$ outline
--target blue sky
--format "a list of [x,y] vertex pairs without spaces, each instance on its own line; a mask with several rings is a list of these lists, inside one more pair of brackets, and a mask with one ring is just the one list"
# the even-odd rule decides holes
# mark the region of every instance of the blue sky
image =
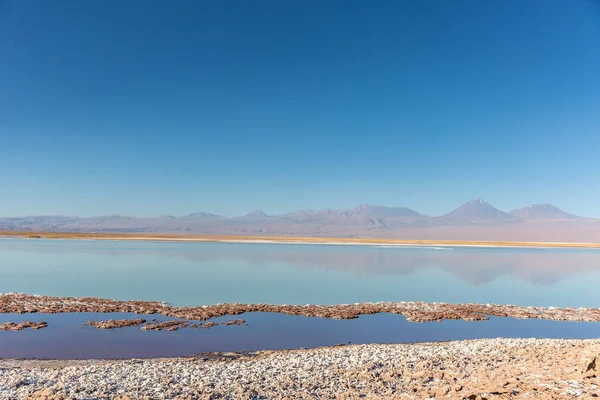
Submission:
[[188,1],[166,2],[99,0],[30,1],[0,0],[0,215],[58,214],[77,215],[127,214],[144,216],[204,211],[237,216],[258,208],[273,214],[303,208],[344,208],[364,203],[407,206],[428,214],[441,214],[476,196],[506,210],[534,203],[552,203],[570,212],[600,218],[600,3],[591,0],[421,1]]

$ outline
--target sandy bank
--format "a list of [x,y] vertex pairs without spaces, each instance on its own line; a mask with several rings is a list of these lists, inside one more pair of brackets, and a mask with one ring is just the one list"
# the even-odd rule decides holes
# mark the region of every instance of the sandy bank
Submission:
[[358,345],[290,351],[260,352],[253,356],[213,358],[157,359],[118,361],[32,361],[0,360],[0,397],[15,399],[87,399],[91,398],[152,399],[349,399],[359,398],[404,399],[410,398],[495,399],[524,398],[547,399],[570,398],[592,398],[598,394],[600,341],[512,339],[490,339],[470,341],[400,345]]
[[333,238],[311,237],[261,236],[233,236],[199,235],[151,234],[138,234],[134,233],[128,234],[60,232],[7,231],[0,231],[0,237],[12,238],[51,239],[86,240],[150,241],[175,242],[210,242],[280,244],[308,244],[341,245],[392,246],[418,246],[441,247],[512,247],[535,248],[600,248],[600,243],[538,242],[496,241],[433,240],[405,240],[370,238]]

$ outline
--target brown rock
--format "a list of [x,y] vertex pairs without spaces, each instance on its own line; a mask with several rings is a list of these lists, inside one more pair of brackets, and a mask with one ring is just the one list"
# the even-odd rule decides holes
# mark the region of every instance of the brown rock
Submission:
[[246,324],[246,321],[242,319],[239,319],[235,320],[230,320],[225,323],[225,325],[229,326],[230,325],[238,325]]
[[47,327],[47,322],[25,322],[17,323],[11,322],[7,322],[0,325],[0,331],[19,331],[27,328],[36,330],[41,329]]
[[445,375],[446,375],[444,371],[435,371],[433,375],[434,379],[439,380],[440,380],[444,379]]
[[427,371],[423,370],[416,372],[411,375],[411,379],[420,379],[424,377]]
[[479,394],[471,394],[462,398],[465,400],[487,400],[487,397],[483,397],[483,395]]
[[121,320],[117,320],[95,321],[87,321],[87,325],[95,326],[98,329],[113,329],[132,326],[137,326],[142,324],[147,321],[144,319],[123,319]]
[[581,365],[580,370],[584,378],[593,378],[600,375],[600,366],[596,356],[584,359]]
[[155,323],[147,323],[140,329],[145,330],[155,330],[159,331],[165,329],[170,332],[175,331],[181,328],[186,328],[189,324],[189,322],[185,321],[172,320],[172,321],[159,322]]
[[65,396],[61,394],[56,394],[50,389],[47,388],[40,390],[33,393],[26,398],[29,400],[64,400]]
[[447,395],[450,391],[450,387],[448,386],[441,386],[443,387],[438,388],[434,395],[437,397],[442,397]]

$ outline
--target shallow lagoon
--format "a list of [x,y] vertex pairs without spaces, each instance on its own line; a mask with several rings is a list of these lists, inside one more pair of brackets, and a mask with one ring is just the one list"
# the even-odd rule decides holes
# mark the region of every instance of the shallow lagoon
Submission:
[[93,296],[126,300],[162,300],[177,305],[198,305],[228,302],[288,304],[332,304],[377,301],[415,301],[464,303],[468,302],[570,307],[600,307],[600,297],[596,294],[600,283],[600,250],[564,249],[378,247],[370,246],[205,243],[16,239],[2,239],[0,243],[0,292],[19,292],[60,296]]
[[89,320],[98,320],[133,318],[174,320],[155,315],[144,315],[120,313],[68,313],[64,314],[0,314],[0,322],[45,321],[49,323],[48,327],[40,330],[6,331],[0,333],[0,358],[58,358],[65,359],[162,357],[175,356],[192,356],[202,352],[216,352],[271,350],[306,348],[344,344],[425,342],[485,338],[568,338],[583,339],[600,337],[600,322],[591,323],[538,320],[519,320],[508,318],[491,317],[489,321],[472,322],[457,320],[446,320],[439,322],[415,323],[407,322],[403,316],[391,314],[364,315],[352,320],[337,320],[267,313],[250,313],[234,316],[224,316],[211,321],[225,321],[242,318],[247,321],[248,326],[229,326],[219,325],[212,328],[185,328],[174,332],[162,331],[144,331],[137,327],[129,327],[110,330],[99,330],[91,326],[81,327]]

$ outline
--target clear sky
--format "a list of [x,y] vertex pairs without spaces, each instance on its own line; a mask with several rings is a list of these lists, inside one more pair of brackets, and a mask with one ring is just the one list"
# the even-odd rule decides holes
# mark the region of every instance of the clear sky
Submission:
[[204,211],[237,216],[256,209],[275,214],[305,208],[345,208],[364,203],[411,207],[430,216],[444,213],[476,196],[506,210],[534,203],[552,203],[572,213],[600,218],[600,2],[590,0],[414,1],[295,0],[243,1],[0,0],[0,216],[39,214],[95,215],[118,214],[146,216]]

